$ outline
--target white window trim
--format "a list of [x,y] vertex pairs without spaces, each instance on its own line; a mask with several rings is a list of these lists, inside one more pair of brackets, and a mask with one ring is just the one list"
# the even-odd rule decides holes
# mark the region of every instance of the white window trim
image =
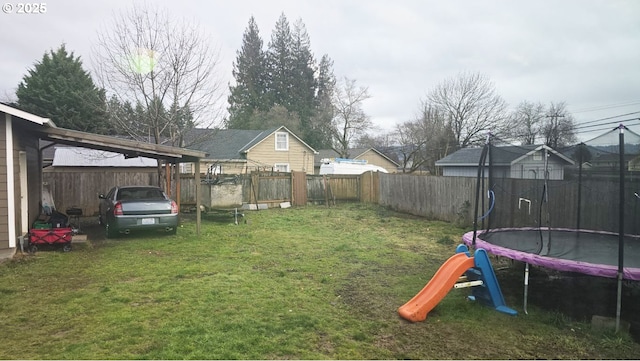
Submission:
[[[276,132],[275,135],[275,150],[278,151],[288,151],[289,149],[289,134],[286,132]],[[278,136],[280,135],[284,135],[286,140],[286,143],[285,148],[279,148],[278,145]]]
[[290,167],[289,163],[275,163],[274,166],[274,170],[279,171],[278,168],[279,167],[284,167],[287,169],[282,172],[290,172]]

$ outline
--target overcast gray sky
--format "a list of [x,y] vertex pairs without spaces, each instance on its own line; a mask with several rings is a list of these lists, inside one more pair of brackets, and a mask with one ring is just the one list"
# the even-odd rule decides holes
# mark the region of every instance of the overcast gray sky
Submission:
[[[347,76],[368,89],[372,97],[365,103],[364,110],[382,130],[390,130],[396,123],[412,119],[428,91],[442,81],[465,71],[482,73],[493,81],[498,92],[513,109],[523,100],[545,103],[564,101],[579,123],[631,113],[631,115],[600,121],[604,123],[640,117],[640,1],[546,0],[517,1],[481,0],[434,1],[426,0],[315,0],[173,0],[148,0],[153,4],[166,9],[178,19],[192,19],[211,35],[212,45],[220,47],[222,63],[219,70],[226,83],[232,81],[232,66],[250,16],[254,15],[266,47],[278,17],[284,12],[290,23],[301,18],[311,38],[311,48],[318,59],[326,53],[334,60],[334,72],[337,77]],[[113,11],[130,9],[134,0],[67,0],[41,1],[46,4],[46,14],[16,14],[18,2],[2,0],[5,6],[0,14],[0,42],[3,54],[0,66],[0,100],[14,99],[15,90],[22,78],[45,53],[65,43],[68,50],[81,57],[86,70],[92,70],[91,52],[99,31],[109,26]],[[625,121],[635,132],[640,132],[640,120]],[[14,5],[8,14],[6,4]]]

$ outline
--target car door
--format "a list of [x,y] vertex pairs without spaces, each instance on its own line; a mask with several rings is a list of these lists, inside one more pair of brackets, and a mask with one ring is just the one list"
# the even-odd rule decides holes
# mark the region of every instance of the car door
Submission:
[[107,194],[107,195],[102,198],[100,198],[99,207],[99,214],[100,222],[104,225],[107,221],[107,213],[110,209],[113,203],[112,199],[113,200],[116,190],[117,187],[113,187]]

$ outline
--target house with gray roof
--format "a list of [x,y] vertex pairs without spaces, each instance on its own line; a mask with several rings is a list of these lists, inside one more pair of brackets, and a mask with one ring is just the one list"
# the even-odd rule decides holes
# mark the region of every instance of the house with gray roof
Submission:
[[[498,146],[492,147],[491,151],[493,170],[493,176],[499,178],[544,179],[545,167],[548,172],[548,179],[560,180],[564,179],[564,167],[573,165],[574,161],[565,155],[545,145],[526,145],[524,146]],[[441,168],[443,176],[477,177],[482,148],[473,147],[461,149],[437,161],[434,165]],[[485,164],[489,165],[489,157]],[[488,176],[488,170],[484,173]]]
[[[185,140],[188,148],[208,153],[206,158],[201,159],[201,169],[206,170],[213,174],[239,174],[248,173],[254,170],[263,170],[283,172],[299,171],[313,173],[314,159],[317,151],[307,144],[295,134],[284,126],[280,126],[264,130],[214,129],[193,129]],[[186,162],[183,166],[183,173],[192,173],[192,168]]]

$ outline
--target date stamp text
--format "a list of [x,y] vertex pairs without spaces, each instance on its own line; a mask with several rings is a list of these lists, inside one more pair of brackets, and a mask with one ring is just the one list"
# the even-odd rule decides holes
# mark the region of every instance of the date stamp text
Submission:
[[2,12],[6,14],[45,14],[47,11],[47,3],[16,3],[6,2],[2,4]]

